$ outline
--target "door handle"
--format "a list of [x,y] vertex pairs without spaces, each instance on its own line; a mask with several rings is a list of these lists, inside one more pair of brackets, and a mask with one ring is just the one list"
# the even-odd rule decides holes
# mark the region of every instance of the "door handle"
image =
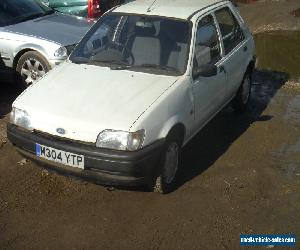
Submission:
[[243,49],[244,53],[245,52],[249,49],[248,48],[246,45]]

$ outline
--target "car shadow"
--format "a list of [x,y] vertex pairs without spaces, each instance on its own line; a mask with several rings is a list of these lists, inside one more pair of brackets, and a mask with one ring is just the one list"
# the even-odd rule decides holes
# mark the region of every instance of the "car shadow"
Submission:
[[22,91],[12,80],[12,73],[9,71],[5,70],[1,71],[0,69],[0,119],[1,119],[7,115],[11,111],[11,107],[13,102]]
[[1,57],[1,53],[0,56],[0,70],[5,68],[5,65],[3,59]]
[[289,77],[288,73],[264,70],[255,70],[254,75],[253,84],[251,94],[251,100],[247,111],[242,114],[238,114],[228,107],[223,110],[198,133],[183,149],[181,162],[182,167],[180,176],[178,182],[177,188],[183,185],[202,173],[215,163],[227,150],[234,141],[246,131],[253,122],[266,122],[272,119],[272,116],[262,114],[278,90],[288,81]]

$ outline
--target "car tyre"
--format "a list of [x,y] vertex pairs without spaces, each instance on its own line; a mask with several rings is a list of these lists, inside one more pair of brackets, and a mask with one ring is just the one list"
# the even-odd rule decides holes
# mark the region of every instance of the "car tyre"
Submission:
[[159,163],[159,167],[157,176],[154,184],[153,191],[158,193],[165,194],[172,192],[175,188],[178,175],[180,166],[181,137],[176,134],[172,133],[167,137],[163,152]]
[[251,94],[252,80],[252,75],[250,71],[248,70],[245,74],[243,78],[242,84],[241,84],[239,89],[234,99],[233,98],[232,107],[238,112],[243,112],[246,110],[249,103],[250,98]]
[[25,53],[20,57],[20,58],[17,64],[16,69],[16,77],[17,83],[22,86],[20,87],[26,88],[32,84],[36,82],[45,74],[51,69],[51,67],[48,61],[39,53],[35,51],[30,51]]

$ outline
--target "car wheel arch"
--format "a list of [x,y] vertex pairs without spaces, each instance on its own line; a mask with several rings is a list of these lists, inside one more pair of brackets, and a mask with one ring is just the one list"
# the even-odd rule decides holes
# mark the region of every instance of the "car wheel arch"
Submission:
[[186,134],[185,127],[182,123],[177,123],[177,124],[173,126],[171,130],[169,131],[168,135],[172,134],[173,133],[177,134],[180,137],[181,141],[180,140],[181,144],[180,146],[182,146],[184,141],[185,135]]
[[22,55],[24,55],[26,53],[31,51],[36,52],[40,54],[48,61],[47,57],[44,52],[39,49],[36,48],[26,47],[25,48],[19,49],[19,51],[15,54],[13,62],[13,68],[16,69],[18,62]]
[[249,63],[247,67],[246,73],[247,72],[251,72],[252,73],[254,71],[255,67],[255,61],[256,61],[254,57]]
[[21,50],[15,55],[13,63],[13,68],[16,69],[18,62],[22,55],[26,53],[26,52],[33,51],[35,50],[31,49],[24,49],[22,50]]
[[[254,72],[256,60],[254,56],[249,62],[246,69],[243,78],[246,74],[250,74],[250,77],[252,81],[252,73]],[[241,82],[240,86],[241,86],[243,82]]]
[[168,138],[171,134],[175,134],[179,136],[181,140],[181,145],[179,146],[182,146],[184,142],[184,140],[186,133],[186,129],[185,125],[181,122],[174,122],[169,124],[163,128],[160,134],[160,137],[164,138]]

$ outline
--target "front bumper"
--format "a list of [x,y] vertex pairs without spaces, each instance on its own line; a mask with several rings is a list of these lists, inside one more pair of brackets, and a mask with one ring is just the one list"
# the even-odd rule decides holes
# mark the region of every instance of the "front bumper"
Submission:
[[[126,186],[136,186],[150,184],[155,176],[159,159],[164,145],[164,140],[160,140],[136,152],[127,152],[105,149],[101,149],[91,145],[80,142],[58,138],[53,136],[35,131],[33,132],[27,131],[12,124],[8,124],[7,129],[7,134],[10,141],[23,155],[41,163],[47,167],[55,170],[61,173],[89,179],[105,185]],[[85,165],[83,170],[67,166],[43,159],[36,156],[35,149],[36,143],[61,150],[85,156]]]

